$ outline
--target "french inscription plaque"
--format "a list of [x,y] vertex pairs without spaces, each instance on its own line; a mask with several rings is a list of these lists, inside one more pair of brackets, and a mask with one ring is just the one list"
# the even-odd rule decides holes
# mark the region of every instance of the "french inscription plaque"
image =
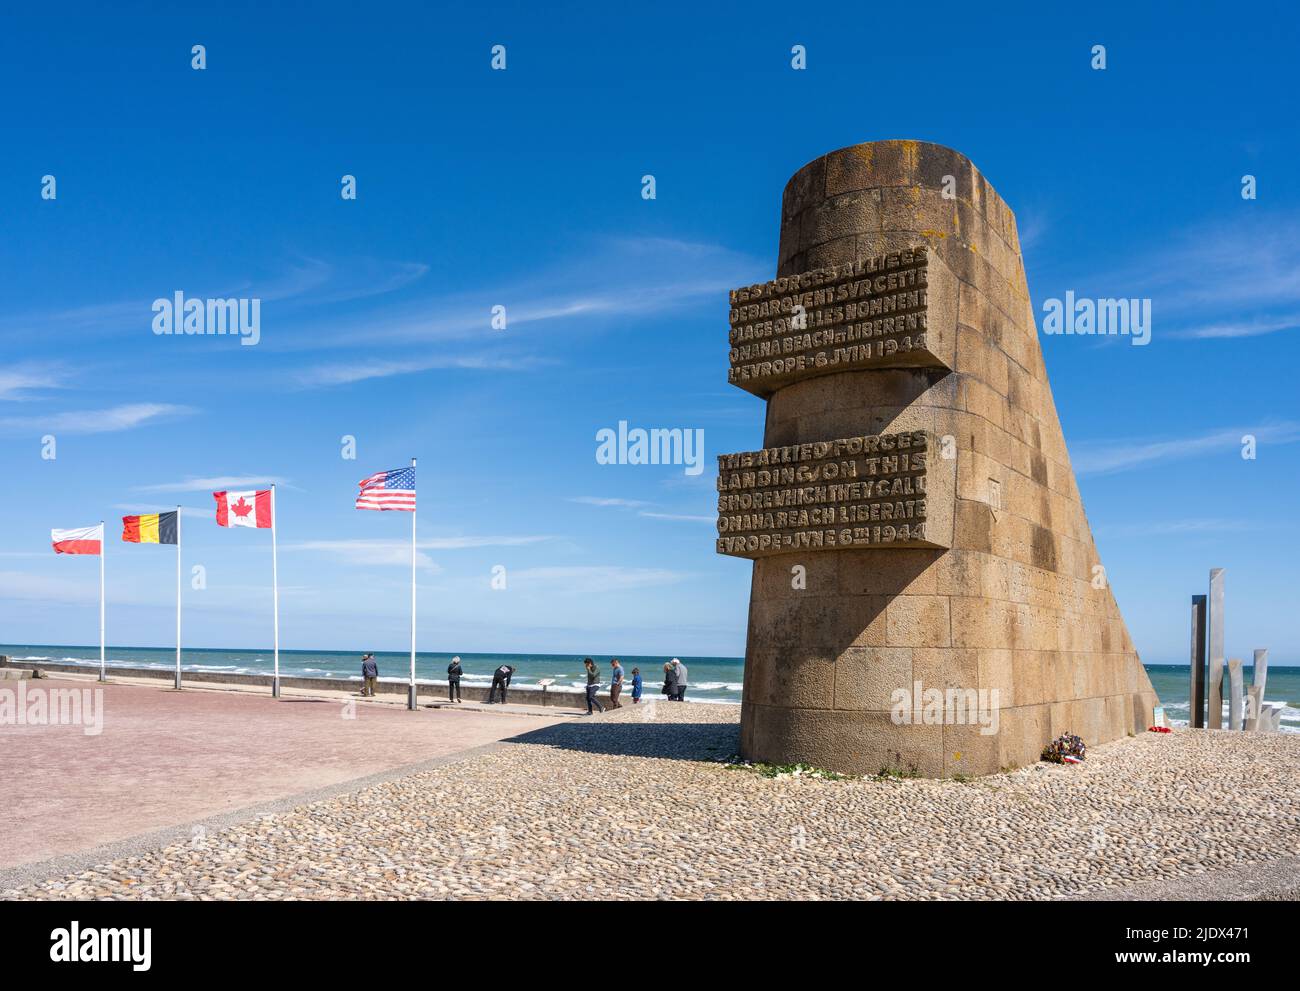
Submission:
[[[937,465],[936,439],[927,431],[915,430],[814,442],[719,456],[717,553],[752,558],[803,550],[879,547],[948,547],[951,537],[951,514],[943,510],[943,499],[952,500],[950,473]],[[936,521],[930,507],[938,509]]]
[[956,281],[925,245],[777,279],[730,292],[730,383],[765,398],[783,385],[810,376],[863,369],[898,367],[951,367],[955,339]]

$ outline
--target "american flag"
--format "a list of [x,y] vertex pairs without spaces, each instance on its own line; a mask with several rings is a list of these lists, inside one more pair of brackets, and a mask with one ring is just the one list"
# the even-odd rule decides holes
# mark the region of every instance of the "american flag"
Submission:
[[355,504],[355,509],[416,511],[416,479],[414,466],[377,472],[359,483],[360,491]]

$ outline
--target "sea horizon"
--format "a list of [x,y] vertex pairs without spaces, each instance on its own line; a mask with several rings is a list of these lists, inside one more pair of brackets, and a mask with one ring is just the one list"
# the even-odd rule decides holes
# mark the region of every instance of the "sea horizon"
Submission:
[[[688,666],[688,702],[740,702],[743,678],[743,658],[689,655],[573,654],[447,651],[418,651],[416,655],[416,681],[446,681],[446,667],[453,656],[461,657],[464,684],[490,684],[493,670],[504,663],[518,668],[512,683],[517,686],[536,685],[541,679],[552,679],[559,686],[582,688],[587,682],[582,660],[589,656],[600,665],[603,685],[608,685],[611,659],[618,656],[624,666],[628,692],[634,667],[641,669],[646,697],[658,697],[665,663],[675,657]],[[182,672],[270,675],[275,663],[270,649],[182,648]],[[363,651],[293,650],[280,649],[281,677],[337,678],[342,681],[360,681],[360,661]],[[74,664],[98,667],[99,645],[0,644],[0,653],[17,662]],[[132,667],[165,670],[175,670],[175,649],[107,645],[107,667]],[[381,681],[409,681],[410,652],[375,651]]]
[[[516,666],[515,686],[535,685],[542,679],[553,679],[557,685],[580,688],[587,683],[581,661],[589,655],[602,669],[602,684],[607,684],[610,658],[620,658],[629,682],[634,668],[641,668],[647,698],[658,697],[663,665],[671,655],[418,651],[416,657],[416,681],[445,681],[445,668],[453,656],[461,657],[465,684],[490,684],[493,669],[504,663]],[[742,700],[744,657],[677,654],[689,670],[688,702],[737,703]],[[333,678],[343,681],[359,681],[361,650],[281,649],[280,670],[283,677]],[[185,647],[182,652],[182,671],[245,675],[271,675],[273,668],[273,652],[262,649]],[[1182,726],[1188,723],[1190,667],[1186,664],[1143,663],[1171,723]],[[1300,664],[1269,661],[1266,700],[1283,702],[1282,731],[1300,734]],[[17,662],[74,664],[97,668],[99,661],[98,645],[0,644],[0,653]],[[133,667],[160,670],[175,669],[175,647],[107,646],[107,667]],[[409,652],[374,651],[383,681],[406,681],[409,677]],[[1245,685],[1253,681],[1253,663],[1243,663]]]

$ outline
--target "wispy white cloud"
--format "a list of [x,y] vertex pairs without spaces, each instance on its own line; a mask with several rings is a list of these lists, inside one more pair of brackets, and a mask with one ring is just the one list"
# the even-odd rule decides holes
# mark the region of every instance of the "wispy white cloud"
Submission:
[[[296,348],[351,347],[363,340],[368,348],[390,344],[468,339],[501,333],[510,335],[522,327],[543,323],[566,323],[622,315],[640,319],[704,300],[766,275],[769,264],[719,245],[662,238],[607,238],[595,240],[578,253],[524,281],[431,295],[359,315],[311,322],[310,332],[288,346]],[[492,306],[506,307],[507,329],[503,332],[491,329]]]
[[180,492],[238,490],[269,486],[273,484],[280,486],[289,486],[287,480],[277,476],[216,476],[214,477],[190,477],[183,481],[140,486],[135,487],[135,491],[148,492]]
[[1300,215],[1241,216],[1231,221],[1214,221],[1196,225],[1170,240],[1165,247],[1143,251],[1140,263],[1128,265],[1113,277],[1166,293],[1164,308],[1192,309],[1208,306],[1229,311],[1240,308],[1240,302],[1256,308],[1300,300]]
[[[695,476],[685,475],[672,475],[660,480],[659,484],[665,488],[672,489],[683,489],[694,490],[705,489],[712,490],[716,488],[717,478],[717,471],[704,471]],[[710,468],[717,462],[710,462]]]
[[163,420],[186,416],[196,412],[193,408],[181,405],[154,403],[130,403],[105,409],[73,411],[18,417],[0,418],[0,430],[8,432],[42,431],[58,434],[90,434],[125,431]]
[[662,512],[640,508],[654,505],[654,502],[614,497],[580,496],[567,499],[571,502],[605,508],[638,509],[637,516],[658,520],[692,522],[716,522],[714,517]]
[[[176,510],[178,506],[172,505],[117,503],[112,508],[125,511],[129,515],[172,512]],[[191,507],[181,506],[180,510],[182,518],[191,518],[214,519],[215,515],[215,507],[211,509],[200,509]]]
[[0,400],[18,401],[36,398],[33,394],[63,387],[64,379],[61,367],[50,363],[41,365],[27,363],[0,370]]
[[1258,528],[1244,520],[1206,519],[1192,519],[1188,520],[1152,521],[1148,522],[1100,525],[1094,528],[1095,535],[1099,537],[1137,537],[1167,535],[1186,535],[1198,533],[1213,533],[1243,531]]
[[1291,330],[1300,325],[1296,307],[1300,302],[1300,214],[1282,215],[1245,210],[1230,220],[1215,220],[1197,224],[1156,245],[1136,248],[1130,258],[1119,257],[1116,268],[1087,279],[1080,290],[1105,296],[1151,297],[1157,336],[1199,340],[1252,337]]
[[[76,577],[53,576],[15,571],[0,571],[0,599],[55,604],[66,606],[98,604],[99,598],[98,567],[80,569]],[[120,582],[108,586],[109,607],[125,605],[154,605],[159,601],[151,590],[137,588],[130,582]]]
[[1258,444],[1289,444],[1300,440],[1300,422],[1281,421],[1249,427],[1222,429],[1191,437],[1143,441],[1130,438],[1087,442],[1071,446],[1071,457],[1076,475],[1096,475],[1109,474],[1168,461],[1184,459],[1210,453],[1225,453],[1242,450],[1243,436],[1254,436]]
[[1171,337],[1196,339],[1237,338],[1258,336],[1300,328],[1300,314],[1292,314],[1256,317],[1248,320],[1231,320],[1169,333]]
[[324,387],[347,384],[368,380],[445,369],[500,371],[523,371],[533,369],[543,363],[539,358],[514,358],[498,355],[488,355],[453,357],[443,355],[421,358],[348,362],[316,366],[302,370],[294,376],[301,387]]
[[558,566],[510,570],[508,577],[511,588],[535,588],[553,592],[596,593],[677,584],[690,577],[687,573],[667,569],[614,566]]
[[392,262],[370,259],[356,259],[337,265],[327,266],[336,289],[321,294],[311,302],[318,304],[331,304],[382,295],[398,291],[422,279],[431,269],[426,263]]
[[1022,210],[1017,217],[1017,231],[1020,247],[1022,252],[1028,251],[1039,243],[1048,229],[1048,223],[1046,213],[1042,210]]
[[[354,565],[411,565],[411,541],[378,538],[364,539],[314,540],[284,544],[281,549],[291,552],[311,552],[328,554]],[[544,535],[500,536],[487,535],[424,538],[416,540],[416,562],[418,567],[436,573],[442,570],[426,552],[495,547],[515,547],[540,543],[553,538]]]
[[93,582],[88,574],[82,582],[72,578],[56,577],[13,571],[0,571],[0,598],[24,601],[47,601],[65,603],[70,605],[77,604],[97,603],[99,598],[98,569],[96,569]]
[[440,550],[470,549],[485,547],[508,547],[530,545],[554,539],[551,535],[527,535],[525,536],[467,536],[424,538],[417,541],[417,547]]
[[153,319],[152,300],[180,291],[193,298],[251,297],[280,306],[280,311],[306,309],[390,294],[414,283],[428,274],[429,266],[423,263],[390,261],[371,258],[353,258],[332,262],[317,258],[299,256],[290,260],[275,274],[243,279],[209,275],[180,284],[149,286],[130,299],[86,303],[74,306],[0,315],[0,334],[64,333],[86,330],[101,335],[148,330]]
[[[327,554],[351,565],[364,566],[381,565],[400,565],[409,567],[411,563],[411,545],[409,541],[374,539],[358,539],[354,540],[319,540],[285,544],[281,549],[288,552],[314,552]],[[443,569],[417,546],[415,558],[417,567],[436,574]]]

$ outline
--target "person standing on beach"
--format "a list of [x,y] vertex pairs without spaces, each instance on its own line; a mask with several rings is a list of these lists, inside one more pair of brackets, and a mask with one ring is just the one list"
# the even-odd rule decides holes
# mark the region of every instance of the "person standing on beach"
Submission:
[[362,675],[364,680],[362,693],[363,697],[374,697],[378,674],[377,664],[372,653],[363,654],[362,663]]
[[610,694],[611,704],[613,708],[620,708],[621,704],[618,700],[621,692],[625,676],[623,667],[617,658],[611,659],[612,675]]
[[495,704],[495,698],[499,688],[501,696],[501,703],[505,704],[507,700],[507,688],[516,669],[516,667],[502,664],[493,672],[493,679],[487,704]]
[[643,680],[638,667],[634,667],[632,671],[632,690],[631,697],[634,704],[639,703],[641,699],[643,690]]
[[448,681],[449,701],[461,702],[460,684],[463,671],[461,665],[461,660],[459,656],[454,656],[447,669]]
[[602,713],[606,710],[600,702],[597,695],[600,686],[599,681],[599,670],[593,660],[589,656],[584,662],[587,674],[586,696],[588,716],[593,713],[593,706]]
[[672,663],[669,662],[664,664],[664,676],[665,680],[661,692],[671,701],[676,699],[677,689],[677,675]]
[[688,672],[687,666],[678,659],[674,657],[671,662],[676,674],[676,684],[677,688],[676,701],[683,701],[686,693]]

